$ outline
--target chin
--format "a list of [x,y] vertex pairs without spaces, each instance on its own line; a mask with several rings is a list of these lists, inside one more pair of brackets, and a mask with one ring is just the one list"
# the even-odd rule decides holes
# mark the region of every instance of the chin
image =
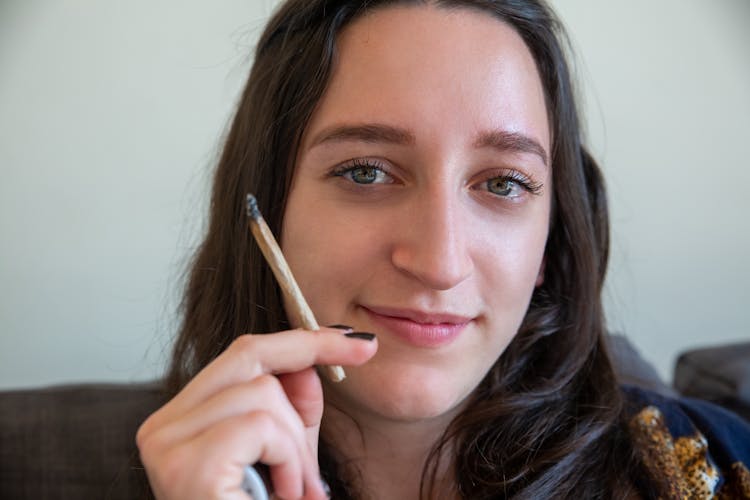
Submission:
[[384,418],[395,421],[406,422],[414,422],[437,419],[443,417],[454,415],[459,404],[455,401],[444,401],[438,398],[433,398],[428,395],[421,394],[417,398],[407,399],[393,399],[377,403],[374,409]]
[[[396,377],[391,373],[379,377],[352,372],[340,389],[340,395],[346,399],[346,406],[358,407],[360,411],[389,420],[404,422],[411,422],[446,417],[452,417],[474,387],[458,384],[456,378],[419,373],[410,370]],[[335,392],[339,392],[339,388],[332,388]]]

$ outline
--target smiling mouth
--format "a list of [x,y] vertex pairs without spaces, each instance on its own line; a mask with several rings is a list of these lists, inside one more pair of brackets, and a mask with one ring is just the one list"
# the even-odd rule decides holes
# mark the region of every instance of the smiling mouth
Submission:
[[418,347],[441,347],[452,343],[472,322],[474,318],[467,316],[444,313],[433,313],[413,310],[390,308],[361,306],[373,322],[391,332],[400,339],[411,345]]

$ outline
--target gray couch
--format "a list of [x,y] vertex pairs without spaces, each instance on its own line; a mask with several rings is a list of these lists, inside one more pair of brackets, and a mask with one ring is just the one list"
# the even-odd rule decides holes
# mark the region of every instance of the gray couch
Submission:
[[139,463],[134,438],[136,430],[142,421],[164,401],[159,383],[141,383],[137,384],[84,384],[1,392],[0,397],[0,499],[131,499],[144,498],[148,490],[144,471]]
[[[146,416],[165,402],[159,383],[135,384],[85,384],[0,392],[0,499],[126,499],[143,498],[147,491],[146,476],[139,463],[134,440],[135,431]],[[646,363],[623,337],[613,336],[611,342],[616,371],[622,382],[641,386],[666,394],[680,393],[714,400],[750,418],[750,343],[695,351],[683,355],[678,363],[675,388],[664,385],[650,365]]]
[[708,400],[732,410],[750,422],[750,342],[745,342],[708,348],[694,349],[681,354],[676,363],[674,377],[674,386],[677,391],[684,396]]

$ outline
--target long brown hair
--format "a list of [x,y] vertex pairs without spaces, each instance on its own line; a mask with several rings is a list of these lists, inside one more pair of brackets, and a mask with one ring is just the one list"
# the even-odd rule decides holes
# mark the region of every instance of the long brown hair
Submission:
[[[622,400],[603,342],[604,320],[600,297],[608,258],[608,217],[604,184],[598,166],[582,145],[582,134],[565,53],[565,35],[558,20],[542,0],[289,0],[276,12],[259,41],[249,79],[241,97],[214,178],[208,231],[191,264],[183,303],[184,315],[168,375],[168,388],[174,393],[241,334],[274,332],[288,327],[276,283],[248,233],[244,211],[245,194],[253,191],[272,231],[279,232],[300,139],[315,107],[326,88],[336,57],[336,36],[346,24],[374,9],[393,4],[434,4],[441,7],[479,9],[510,25],[520,34],[535,58],[545,91],[553,145],[551,155],[554,194],[551,224],[546,249],[545,280],[535,291],[520,331],[475,391],[466,410],[453,421],[442,438],[437,441],[423,472],[422,497],[432,497],[439,460],[447,446],[451,449],[458,493],[465,498],[611,498],[627,490],[627,464],[631,463],[629,447],[619,424]],[[321,468],[337,499],[357,495],[356,484],[345,484],[333,450],[321,441]]]

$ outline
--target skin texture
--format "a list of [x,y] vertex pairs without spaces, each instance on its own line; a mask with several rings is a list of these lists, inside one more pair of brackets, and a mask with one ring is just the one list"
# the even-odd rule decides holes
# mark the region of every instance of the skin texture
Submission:
[[[336,446],[362,466],[365,483],[380,484],[376,470],[391,467],[388,483],[394,483],[393,474],[409,476],[410,489],[390,498],[413,497],[424,454],[516,334],[535,286],[541,283],[550,212],[551,173],[547,163],[550,141],[544,95],[533,57],[514,30],[489,16],[466,9],[450,10],[424,6],[384,8],[355,21],[339,36],[339,58],[329,85],[304,135],[284,219],[281,244],[292,269],[318,320],[323,324],[341,323],[378,334],[379,349],[374,358],[362,366],[347,369],[347,381],[325,385],[326,415],[325,426]],[[495,138],[513,133],[528,141],[511,141],[477,144],[493,132]],[[435,314],[455,315],[444,330],[423,324],[445,320]],[[385,126],[407,133],[407,137],[372,132]],[[516,182],[507,183],[509,174],[536,188],[533,194]],[[487,181],[498,180],[504,194],[490,192]],[[341,127],[364,127],[368,130],[341,132]],[[384,315],[410,318],[394,321]],[[539,155],[527,143],[539,145]]]

